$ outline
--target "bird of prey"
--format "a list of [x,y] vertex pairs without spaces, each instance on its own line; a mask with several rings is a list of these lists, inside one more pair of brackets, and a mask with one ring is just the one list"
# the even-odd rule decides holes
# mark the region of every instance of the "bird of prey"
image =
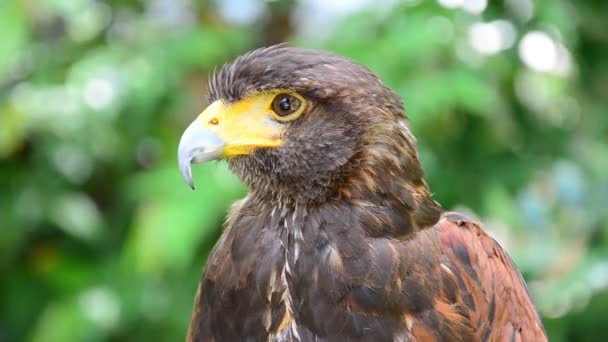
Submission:
[[499,244],[485,233],[478,221],[444,209],[433,199],[423,173],[401,98],[367,68],[345,57],[321,51],[278,46],[258,49],[237,58],[209,77],[209,105],[184,132],[178,147],[178,165],[187,183],[192,187],[191,164],[222,158],[249,189],[247,196],[232,206],[223,233],[208,258],[197,292],[187,341],[544,341],[548,338],[519,271]]

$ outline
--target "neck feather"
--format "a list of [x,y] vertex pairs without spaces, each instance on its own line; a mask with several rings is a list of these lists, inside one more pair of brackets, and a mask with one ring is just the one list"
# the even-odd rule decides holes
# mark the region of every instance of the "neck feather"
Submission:
[[438,221],[443,209],[432,197],[428,186],[424,178],[424,173],[420,164],[415,139],[411,133],[405,119],[401,118],[392,123],[380,123],[365,142],[366,146],[360,160],[359,172],[355,173],[350,177],[345,185],[340,188],[342,197],[354,202],[360,202],[368,205],[390,207],[395,215],[405,215],[400,231],[404,234],[433,226]]

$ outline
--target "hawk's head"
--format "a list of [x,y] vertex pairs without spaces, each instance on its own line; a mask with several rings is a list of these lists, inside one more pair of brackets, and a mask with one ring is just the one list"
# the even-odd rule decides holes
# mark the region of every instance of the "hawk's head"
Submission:
[[[365,67],[349,59],[325,52],[279,46],[254,50],[238,58],[225,66],[210,78],[209,105],[185,131],[179,145],[179,167],[188,184],[192,186],[190,164],[215,159],[227,159],[231,168],[249,187],[251,191],[262,195],[289,198],[296,201],[322,201],[334,196],[357,197],[365,191],[379,192],[402,191],[427,193],[414,144],[414,140],[409,131],[400,97]],[[395,179],[405,181],[410,189],[398,189]]]

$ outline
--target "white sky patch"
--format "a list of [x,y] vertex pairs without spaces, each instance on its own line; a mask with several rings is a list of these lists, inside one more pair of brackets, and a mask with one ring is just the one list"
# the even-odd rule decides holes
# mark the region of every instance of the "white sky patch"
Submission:
[[438,0],[438,2],[442,7],[453,9],[461,7],[464,3],[464,0]]
[[102,110],[106,109],[112,105],[116,96],[116,88],[112,81],[103,77],[95,77],[86,82],[83,91],[83,97],[86,104],[91,108],[95,110]]
[[418,4],[420,0],[408,0],[400,2],[397,0],[338,0],[334,1],[318,0],[302,0],[297,1],[294,13],[294,21],[300,34],[306,37],[322,38],[328,35],[334,28],[337,23],[343,18],[366,9],[374,13],[384,13],[388,12],[397,5],[401,3],[406,5],[412,7]]
[[519,44],[519,55],[524,64],[529,68],[536,71],[551,73],[564,76],[570,74],[572,70],[572,59],[568,50],[560,43],[544,32],[538,31],[529,31],[522,39]]
[[89,289],[80,295],[79,300],[80,307],[85,316],[99,326],[106,329],[110,329],[114,327],[118,324],[120,317],[120,303],[115,293],[107,287],[98,287],[96,288]]
[[438,3],[442,6],[449,9],[461,9],[469,13],[474,14],[479,14],[483,12],[486,8],[488,3],[487,0],[438,0]]
[[509,48],[514,44],[516,33],[514,26],[509,21],[503,20],[498,20],[486,23],[478,22],[471,25],[468,34],[469,42],[473,49],[481,54],[488,55],[492,55]]
[[464,0],[462,5],[461,6],[463,10],[472,14],[479,14],[483,12],[486,9],[487,5],[487,0]]
[[264,15],[267,10],[266,4],[260,0],[217,0],[215,3],[222,17],[229,22],[238,25],[246,25],[254,23],[259,18]]

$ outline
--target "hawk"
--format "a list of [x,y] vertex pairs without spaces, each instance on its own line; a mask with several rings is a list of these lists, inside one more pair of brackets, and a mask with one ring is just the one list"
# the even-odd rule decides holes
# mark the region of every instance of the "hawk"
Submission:
[[249,189],[247,196],[232,206],[222,235],[210,254],[200,281],[187,337],[187,341],[546,341],[546,333],[519,271],[499,244],[485,233],[480,223],[461,214],[445,211],[432,197],[419,161],[415,139],[409,127],[401,98],[366,67],[346,58],[328,52],[279,46],[258,49],[239,57],[213,74],[209,81],[209,105],[184,132],[178,147],[178,166],[187,183],[192,187],[191,164],[223,158]]

